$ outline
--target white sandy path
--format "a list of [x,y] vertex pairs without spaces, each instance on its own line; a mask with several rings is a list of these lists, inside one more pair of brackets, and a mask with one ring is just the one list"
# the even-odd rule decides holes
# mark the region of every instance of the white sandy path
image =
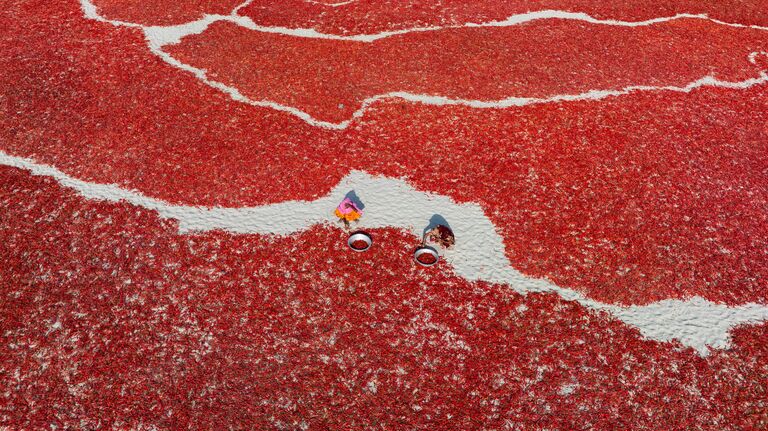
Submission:
[[[213,208],[173,205],[115,185],[91,183],[74,178],[54,167],[40,164],[29,159],[13,156],[0,151],[0,164],[29,170],[35,175],[49,176],[87,198],[116,202],[125,201],[148,210],[157,211],[161,217],[178,220],[182,232],[203,231],[219,229],[231,232],[286,235],[306,229],[317,224],[333,222],[332,210],[350,190],[354,190],[365,205],[365,215],[360,225],[361,229],[391,227],[407,229],[420,238],[423,228],[434,214],[443,215],[457,234],[457,245],[443,257],[456,274],[470,281],[480,280],[506,285],[521,293],[534,292],[553,292],[565,299],[575,301],[590,309],[607,312],[629,325],[638,328],[645,337],[661,341],[677,340],[684,345],[695,348],[702,356],[708,354],[708,346],[725,349],[730,343],[730,329],[738,325],[768,320],[768,306],[754,303],[731,307],[696,297],[686,300],[665,300],[647,305],[626,307],[602,303],[588,298],[576,291],[557,286],[546,280],[526,277],[512,267],[505,255],[503,241],[493,224],[477,204],[457,204],[448,197],[417,191],[403,180],[372,176],[356,170],[347,176],[325,197],[312,201],[292,201],[255,207],[237,208]],[[291,218],[282,217],[288,213],[293,214]]]
[[[687,92],[700,87],[746,88],[755,85],[768,82],[768,76],[764,73],[753,79],[737,82],[723,81],[708,75],[683,86],[656,86],[638,85],[615,89],[596,89],[576,94],[554,95],[546,98],[512,97],[496,100],[455,99],[438,95],[418,94],[399,91],[382,94],[367,98],[349,119],[336,123],[321,120],[298,108],[267,100],[255,100],[245,96],[237,88],[209,78],[206,70],[181,62],[164,51],[163,46],[178,43],[185,37],[203,32],[215,21],[228,21],[251,30],[299,37],[354,41],[369,43],[387,37],[414,32],[435,31],[453,28],[490,27],[505,27],[542,19],[561,19],[581,21],[593,24],[632,27],[646,26],[684,18],[701,19],[727,26],[768,30],[768,28],[727,23],[711,19],[704,15],[682,14],[643,21],[633,22],[610,20],[599,20],[583,13],[549,10],[525,13],[511,16],[505,20],[482,23],[468,23],[460,26],[422,27],[365,35],[344,36],[319,33],[312,29],[295,29],[280,27],[268,27],[256,25],[250,18],[238,15],[238,11],[250,2],[250,0],[236,7],[231,15],[207,15],[202,19],[181,25],[169,26],[144,26],[134,23],[106,19],[98,14],[97,9],[90,0],[80,0],[86,18],[117,25],[143,29],[150,50],[170,65],[190,73],[207,85],[228,94],[233,100],[254,106],[269,108],[290,114],[313,126],[337,130],[346,129],[354,120],[363,116],[368,107],[380,100],[397,98],[411,102],[437,106],[460,105],[480,109],[497,109],[547,103],[583,100],[598,100],[639,91],[670,91]],[[750,59],[754,64],[754,55],[763,53],[753,53]]]

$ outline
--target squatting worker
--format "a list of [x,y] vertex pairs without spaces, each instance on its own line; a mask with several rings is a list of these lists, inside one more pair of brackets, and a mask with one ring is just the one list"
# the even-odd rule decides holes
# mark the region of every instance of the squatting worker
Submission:
[[424,239],[424,243],[430,242],[438,245],[445,249],[451,248],[455,243],[455,237],[452,230],[448,227],[444,225],[438,225],[425,233]]
[[347,229],[350,227],[350,222],[359,220],[363,213],[361,209],[349,198],[347,197],[338,205],[334,213],[344,224]]

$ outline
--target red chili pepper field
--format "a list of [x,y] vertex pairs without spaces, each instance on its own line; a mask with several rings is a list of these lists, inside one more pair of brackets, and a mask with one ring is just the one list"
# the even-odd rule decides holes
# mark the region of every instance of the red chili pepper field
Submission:
[[[0,430],[764,430],[768,429],[768,1],[614,0],[459,1],[295,0],[9,0],[0,5]],[[434,267],[422,267],[412,258],[424,232],[438,222],[450,225],[457,240]],[[345,195],[360,203],[364,215],[347,230],[332,213]],[[372,248],[356,253],[347,244],[349,232],[360,229],[372,235]]]

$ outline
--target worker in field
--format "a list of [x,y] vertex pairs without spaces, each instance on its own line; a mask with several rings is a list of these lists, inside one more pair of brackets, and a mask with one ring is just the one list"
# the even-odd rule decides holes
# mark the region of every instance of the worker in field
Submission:
[[450,249],[455,243],[455,237],[453,232],[447,225],[438,224],[438,225],[426,232],[423,240],[424,244],[434,244],[446,249]]
[[345,197],[335,210],[335,214],[348,230],[350,227],[350,222],[359,220],[363,213],[362,211],[349,197]]

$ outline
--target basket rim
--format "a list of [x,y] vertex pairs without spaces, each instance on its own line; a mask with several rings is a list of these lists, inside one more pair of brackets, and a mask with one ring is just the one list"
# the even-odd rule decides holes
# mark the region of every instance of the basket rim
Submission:
[[[418,246],[414,252],[414,260],[420,265],[427,267],[436,265],[439,262],[440,258],[439,254],[436,248],[426,245]],[[435,262],[431,263],[426,263],[422,262],[417,258],[421,255],[426,253],[430,254],[435,257]]]
[[[350,234],[347,243],[350,248],[355,251],[360,252],[368,250],[372,245],[373,241],[371,235],[366,232],[362,231],[357,231]],[[367,243],[367,246],[364,248],[355,248],[352,243],[359,240],[361,240]]]

